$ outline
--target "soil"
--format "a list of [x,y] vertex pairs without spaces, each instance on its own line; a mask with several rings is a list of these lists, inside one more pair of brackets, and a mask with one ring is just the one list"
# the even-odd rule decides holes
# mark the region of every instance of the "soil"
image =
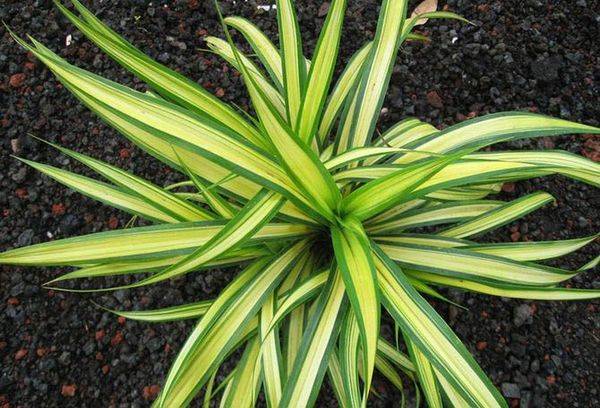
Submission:
[[[440,4],[467,17],[474,25],[434,20],[419,30],[432,38],[430,44],[407,43],[400,52],[380,125],[381,131],[405,116],[417,116],[442,128],[472,116],[504,110],[531,110],[598,126],[600,119],[600,4],[597,0],[559,1],[524,0],[482,1],[449,0]],[[91,304],[92,299],[108,307],[127,309],[158,308],[215,296],[236,272],[227,270],[192,275],[145,289],[90,296],[47,291],[40,285],[64,271],[57,269],[0,267],[0,407],[54,407],[149,406],[193,323],[148,324],[119,319]],[[125,226],[129,216],[70,191],[11,158],[12,154],[87,173],[63,155],[27,135],[32,134],[107,161],[162,185],[180,180],[180,176],[137,149],[79,104],[41,64],[17,46],[2,28],[0,54],[0,250]],[[600,407],[600,318],[598,301],[565,303],[511,300],[452,291],[448,295],[469,310],[435,304],[514,407]],[[211,1],[96,0],[85,3],[106,22],[149,55],[189,76],[226,101],[247,107],[248,100],[238,76],[213,54],[203,52],[205,34],[222,35]],[[600,231],[600,195],[597,189],[558,176],[509,185],[499,197],[508,200],[539,189],[554,194],[557,202],[482,238],[491,241],[562,239],[586,236]],[[19,34],[29,33],[75,64],[138,90],[146,86],[116,65],[72,27],[47,0],[4,0],[0,6],[0,18]],[[380,2],[373,0],[350,0],[341,52],[344,61],[373,34]],[[566,136],[511,143],[503,148],[564,149],[599,161],[600,139],[590,136]],[[268,0],[222,1],[224,13],[247,16],[276,39],[275,11],[258,10],[256,4],[269,4]],[[323,1],[297,0],[306,54],[311,55],[323,20]],[[576,270],[599,252],[597,242],[571,256],[550,264]],[[380,398],[372,397],[372,406],[398,406],[399,395],[380,377],[374,382]],[[598,271],[588,271],[572,281],[574,287],[600,288]],[[317,406],[337,406],[327,388],[320,395]]]

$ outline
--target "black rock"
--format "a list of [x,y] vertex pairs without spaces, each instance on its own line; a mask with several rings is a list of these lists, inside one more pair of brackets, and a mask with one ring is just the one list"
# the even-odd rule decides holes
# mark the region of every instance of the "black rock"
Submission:
[[514,383],[502,383],[501,386],[501,390],[503,395],[507,398],[519,398],[521,397],[521,393],[518,385]]
[[530,306],[526,304],[522,304],[514,308],[513,313],[513,322],[515,326],[519,327],[525,324],[531,324],[533,320],[533,312]]
[[535,78],[541,81],[548,82],[558,79],[560,70],[564,64],[563,60],[561,56],[553,56],[549,58],[538,59],[531,64],[531,70],[534,77]]
[[31,229],[27,229],[20,234],[17,239],[17,246],[20,247],[30,245],[32,242],[32,240],[35,235],[34,231]]

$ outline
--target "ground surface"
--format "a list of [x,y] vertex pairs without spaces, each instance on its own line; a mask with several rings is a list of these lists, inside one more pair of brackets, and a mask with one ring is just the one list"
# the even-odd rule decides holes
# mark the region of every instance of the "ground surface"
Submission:
[[[423,29],[434,39],[429,45],[410,44],[402,49],[392,81],[381,129],[410,114],[444,127],[471,115],[511,109],[529,109],[595,125],[600,121],[600,23],[598,0],[561,1],[521,0],[479,1],[447,0],[444,4],[475,22],[476,27],[437,21]],[[45,291],[39,286],[61,271],[0,266],[0,407],[109,406],[148,406],[192,323],[152,325],[122,321],[94,306],[89,299],[117,308],[156,308],[214,296],[232,276],[231,271],[196,274],[144,290],[91,297]],[[11,158],[11,153],[81,171],[66,158],[26,136],[31,133],[113,163],[163,185],[180,177],[147,157],[78,104],[39,63],[26,55],[1,29],[0,52],[0,250],[22,245],[124,226],[128,216],[86,199],[43,177]],[[599,407],[600,321],[599,302],[559,303],[516,301],[453,292],[449,295],[470,309],[466,311],[438,306],[514,407]],[[211,1],[199,0],[159,2],[106,0],[85,2],[108,23],[154,57],[198,81],[225,100],[248,106],[238,77],[214,56],[199,51],[206,33],[220,35]],[[555,239],[585,236],[600,231],[600,197],[598,190],[558,177],[519,183],[501,195],[507,199],[540,189],[554,194],[558,202],[485,238],[496,241],[515,239]],[[70,61],[109,78],[140,89],[145,87],[103,56],[61,17],[49,1],[4,0],[0,6],[0,18],[20,34],[31,33]],[[374,0],[350,0],[342,56],[346,58],[373,34],[379,2]],[[511,148],[559,148],[598,159],[600,140],[589,137],[564,137],[511,144]],[[298,0],[306,51],[311,51],[323,20],[322,1]],[[236,5],[224,4],[225,11],[250,17],[274,38],[275,12],[256,12],[255,1],[238,1]],[[597,243],[555,265],[575,269],[599,252]],[[398,398],[384,380],[375,381],[382,398],[372,400],[376,406],[397,406]],[[592,270],[573,282],[578,287],[600,287],[599,274]],[[334,405],[328,392],[322,392],[318,406]]]

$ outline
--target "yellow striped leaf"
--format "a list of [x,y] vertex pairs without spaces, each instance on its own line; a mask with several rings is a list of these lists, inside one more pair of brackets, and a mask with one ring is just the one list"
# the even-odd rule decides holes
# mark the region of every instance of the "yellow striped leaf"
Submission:
[[401,270],[381,251],[376,248],[377,255],[375,259],[383,302],[386,308],[400,326],[403,333],[415,343],[431,363],[457,390],[469,405],[484,408],[508,406],[498,391],[486,376],[465,347],[442,319],[435,311],[412,287]]
[[502,206],[493,209],[469,221],[440,232],[439,235],[457,238],[465,238],[497,228],[523,216],[554,200],[553,196],[547,193],[540,192],[528,195],[512,201]]
[[[364,404],[370,389],[379,333],[380,305],[374,266],[371,257],[371,250],[368,238],[359,221],[353,217],[340,222],[339,226],[332,227],[331,232],[335,257],[342,275],[346,289],[359,329],[363,352],[365,387]],[[343,368],[346,359],[342,359]]]

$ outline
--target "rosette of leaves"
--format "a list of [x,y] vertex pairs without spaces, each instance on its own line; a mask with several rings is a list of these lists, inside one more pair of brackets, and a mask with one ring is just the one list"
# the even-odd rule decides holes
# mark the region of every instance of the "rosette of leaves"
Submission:
[[[507,406],[505,401],[452,330],[425,299],[431,297],[445,300],[436,287],[452,287],[492,295],[525,299],[570,300],[598,298],[598,291],[564,288],[559,285],[581,272],[544,266],[540,261],[565,255],[593,241],[596,236],[564,241],[482,244],[475,237],[513,221],[554,200],[550,194],[538,192],[507,202],[487,198],[508,182],[559,173],[595,186],[600,183],[600,165],[563,151],[487,151],[488,146],[517,139],[564,134],[600,133],[598,128],[526,112],[491,114],[442,129],[409,117],[379,135],[376,126],[399,47],[407,40],[427,40],[412,29],[434,18],[464,19],[450,12],[431,11],[430,1],[407,18],[407,0],[383,0],[375,37],[356,52],[335,82],[333,77],[347,0],[332,0],[312,58],[305,58],[292,0],[278,0],[279,48],[250,21],[239,17],[222,18],[225,39],[207,37],[208,46],[240,72],[252,103],[252,112],[239,112],[190,80],[149,58],[73,0],[78,16],[58,2],[57,7],[90,40],[147,84],[152,92],[141,93],[74,66],[34,39],[14,38],[48,67],[69,91],[106,122],[139,147],[185,176],[186,181],[164,188],[101,161],[56,145],[57,149],[96,172],[104,182],[26,159],[21,160],[68,187],[154,224],[63,239],[0,253],[0,264],[72,266],[76,269],[50,282],[55,287],[67,280],[129,274],[139,277],[133,284],[94,291],[140,287],[211,268],[239,265],[239,273],[215,299],[158,310],[114,312],[128,318],[156,322],[193,318],[198,321],[171,367],[155,405],[159,407],[186,406],[203,389],[206,404],[218,396],[221,406],[252,407],[262,392],[268,406],[312,406],[326,374],[341,406],[366,406],[375,369],[402,390],[401,374],[417,382],[429,406]],[[403,347],[380,336],[381,313],[388,313],[395,321]],[[242,353],[233,370],[215,387],[218,369],[239,349]],[[234,29],[247,40],[257,59],[244,54],[233,42],[227,30]],[[581,269],[595,266],[597,258]]]

